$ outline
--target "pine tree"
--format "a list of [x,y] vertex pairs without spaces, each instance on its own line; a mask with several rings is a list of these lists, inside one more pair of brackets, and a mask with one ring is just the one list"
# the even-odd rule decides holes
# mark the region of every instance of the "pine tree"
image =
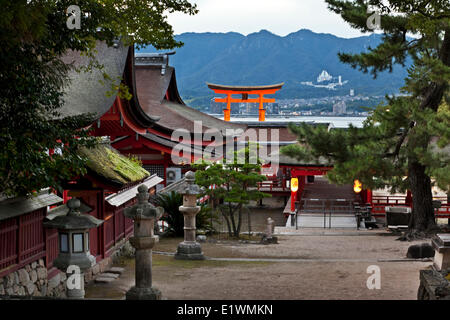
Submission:
[[[226,222],[228,230],[230,236],[239,237],[241,230],[243,214],[245,207],[252,201],[257,201],[265,197],[270,197],[270,195],[259,191],[257,187],[258,182],[266,181],[266,177],[260,174],[261,168],[261,163],[257,155],[257,149],[249,146],[234,152],[232,158],[218,163],[213,163],[203,160],[199,163],[192,165],[196,171],[196,183],[204,187],[214,209],[219,210]],[[216,206],[220,202],[224,203]]]
[[450,125],[449,93],[450,73],[450,2],[446,0],[427,1],[423,0],[354,1],[326,0],[330,9],[338,14],[353,27],[365,32],[373,32],[369,28],[368,20],[376,13],[381,18],[379,26],[383,32],[382,42],[375,48],[370,48],[359,54],[339,53],[340,60],[365,73],[369,72],[375,77],[382,71],[392,71],[394,64],[405,66],[408,61],[412,63],[400,95],[396,97],[386,97],[387,102],[375,108],[360,129],[352,127],[345,131],[339,130],[328,130],[320,127],[315,129],[304,125],[298,127],[291,126],[292,131],[298,135],[300,144],[283,149],[283,153],[302,160],[324,157],[334,163],[334,168],[328,176],[331,181],[337,183],[348,183],[358,178],[368,188],[390,187],[392,191],[402,191],[411,190],[413,198],[413,212],[410,224],[410,231],[406,238],[420,237],[436,228],[432,200],[432,186],[437,185],[443,190],[449,192],[450,186],[449,153]]

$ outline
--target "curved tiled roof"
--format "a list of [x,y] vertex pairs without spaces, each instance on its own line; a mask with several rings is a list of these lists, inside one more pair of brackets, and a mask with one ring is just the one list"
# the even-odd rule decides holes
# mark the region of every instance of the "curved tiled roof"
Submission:
[[[194,121],[201,121],[203,132],[210,129],[217,130],[224,136],[229,136],[231,132],[226,129],[236,130],[237,129],[245,130],[247,126],[244,124],[237,124],[223,121],[185,105],[179,95],[176,83],[175,71],[173,67],[166,66],[163,73],[161,66],[155,65],[135,65],[136,88],[137,94],[142,110],[150,116],[160,118],[156,125],[171,131],[179,129],[184,129],[194,133]],[[169,100],[165,99],[167,91],[169,94]]]
[[100,64],[104,66],[103,70],[94,68],[89,72],[84,71],[78,72],[74,69],[88,64],[89,58],[85,56],[81,56],[79,51],[69,51],[62,59],[64,63],[71,64],[75,67],[70,70],[68,74],[69,81],[64,90],[63,98],[64,102],[60,111],[62,117],[75,116],[87,113],[93,113],[97,119],[107,112],[113,104],[116,97],[115,94],[107,96],[107,92],[111,90],[111,82],[104,79],[103,73],[106,73],[114,81],[120,81],[125,68],[129,47],[118,43],[116,47],[108,47],[106,43],[98,41],[96,48],[98,52],[96,57]]

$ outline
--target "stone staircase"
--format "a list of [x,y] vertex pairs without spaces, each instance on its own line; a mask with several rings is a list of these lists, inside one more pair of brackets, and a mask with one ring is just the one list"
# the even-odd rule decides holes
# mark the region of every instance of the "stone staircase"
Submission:
[[328,183],[327,178],[316,177],[315,182],[311,184],[307,184],[302,199],[302,203],[299,214],[297,217],[297,224],[299,228],[357,228],[357,224],[355,214],[352,205],[356,198],[351,185],[339,186]]

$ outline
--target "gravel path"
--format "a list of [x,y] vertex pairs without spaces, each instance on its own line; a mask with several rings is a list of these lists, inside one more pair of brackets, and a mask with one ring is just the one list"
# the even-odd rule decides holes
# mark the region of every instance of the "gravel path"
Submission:
[[[280,236],[278,245],[267,246],[226,241],[203,244],[204,253],[215,260],[189,262],[176,260],[171,256],[153,254],[153,272],[154,286],[160,289],[166,299],[199,300],[211,299],[226,300],[267,299],[271,300],[326,299],[416,299],[419,282],[419,270],[430,267],[432,262],[407,261],[405,256],[408,246],[414,244],[395,241],[395,237],[377,235],[371,232],[367,235],[349,236],[336,235],[318,236],[316,231],[309,235],[293,236]],[[125,266],[126,270],[120,278],[109,284],[97,284],[86,286],[87,298],[100,298],[123,299],[125,293],[134,283],[134,261],[128,261]],[[366,284],[368,277],[367,268],[372,265],[380,266],[381,273],[381,290],[369,290]],[[160,251],[173,252],[181,239],[163,239],[154,249]]]

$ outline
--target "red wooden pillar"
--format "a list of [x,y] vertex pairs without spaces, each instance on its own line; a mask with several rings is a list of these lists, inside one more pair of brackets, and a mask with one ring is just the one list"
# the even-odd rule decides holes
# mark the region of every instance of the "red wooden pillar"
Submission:
[[265,112],[263,102],[263,94],[259,94],[259,120],[260,122],[264,122],[265,120]]
[[167,187],[167,170],[169,163],[171,155],[168,154],[163,152],[163,157],[164,175],[163,177],[164,181],[164,187]]
[[370,203],[371,205],[373,204],[372,191],[373,190],[368,189],[367,192],[367,196],[366,203]]
[[405,204],[408,206],[412,206],[412,194],[410,190],[408,190],[407,193],[407,195],[405,199]]
[[224,108],[224,121],[230,121],[231,115],[231,94],[228,93],[227,96],[226,100],[227,105],[225,110]]
[[295,204],[297,196],[297,192],[295,192],[291,191],[291,212],[294,212],[295,210]]
[[[104,258],[106,257],[105,243],[106,245],[106,234],[105,229],[106,227],[104,222],[98,229],[99,233],[98,237],[100,244],[100,251],[99,253],[103,259]],[[106,216],[105,214],[104,201],[104,190],[102,190],[97,192],[97,216],[101,218],[99,219],[105,220]]]

